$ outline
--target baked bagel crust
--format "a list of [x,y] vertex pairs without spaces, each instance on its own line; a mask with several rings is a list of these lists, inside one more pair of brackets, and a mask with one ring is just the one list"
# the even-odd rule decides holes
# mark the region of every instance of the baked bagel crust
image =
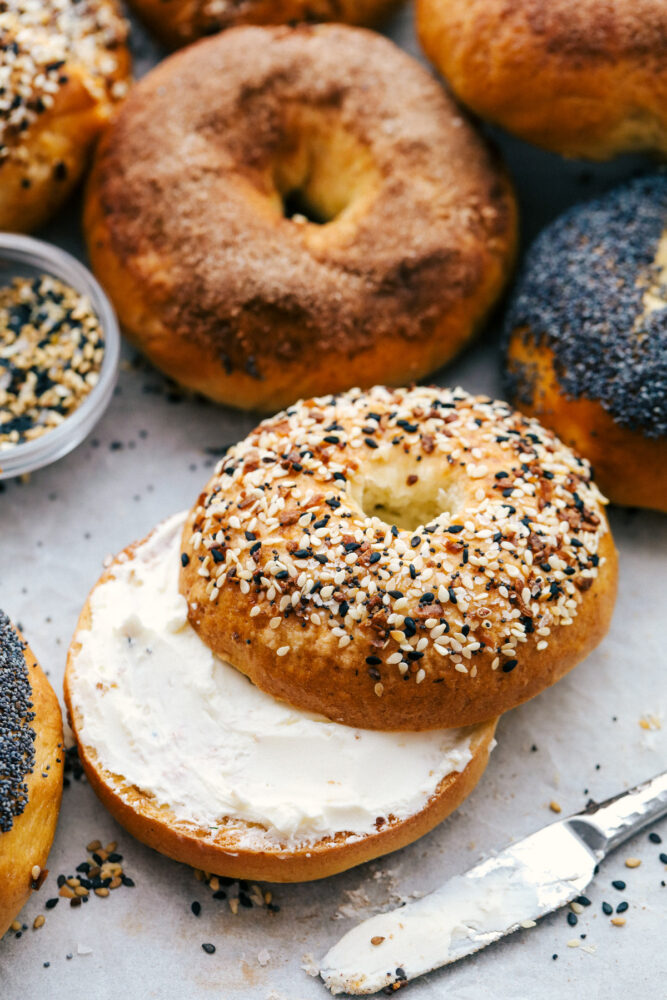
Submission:
[[125,94],[129,80],[129,55],[126,45],[127,27],[114,0],[9,0],[0,10],[0,75],[3,85],[0,97],[0,230],[30,231],[42,225],[61,205],[82,176],[94,141],[108,122],[115,102]]
[[[113,300],[128,335],[154,363],[178,381],[214,399],[243,408],[274,409],[304,395],[420,376],[448,360],[471,335],[500,293],[513,258],[516,225],[515,204],[509,183],[493,156],[429,74],[388,40],[359,28],[325,26],[235,28],[169,57],[135,87],[100,144],[86,197],[85,226],[92,265]],[[298,190],[328,224],[321,225],[283,215],[283,200]]]
[[[157,802],[148,792],[128,783],[122,775],[113,774],[106,769],[95,748],[82,741],[83,717],[77,703],[77,655],[81,647],[78,635],[91,628],[90,597],[82,611],[68,656],[64,687],[69,719],[87,777],[99,798],[112,814],[133,836],[171,858],[218,875],[281,882],[308,881],[332,875],[407,845],[432,829],[459,806],[476,785],[487,765],[497,719],[476,727],[470,734],[471,759],[463,771],[447,774],[422,810],[401,821],[389,819],[373,834],[351,836],[343,831],[304,846],[278,844],[271,838],[261,841],[262,827],[257,824],[245,824],[237,819],[232,822],[221,821],[216,829],[200,828],[178,819],[170,808]],[[113,562],[131,560],[143,542],[139,542],[123,551]],[[102,586],[114,572],[112,564],[95,586]],[[252,846],[248,846],[248,830],[252,832]]]
[[16,915],[27,901],[33,888],[32,869],[36,865],[44,869],[55,831],[62,792],[64,758],[62,720],[60,708],[55,694],[29,647],[25,645],[23,652],[31,694],[33,718],[30,723],[34,736],[34,759],[31,772],[25,775],[24,781],[27,787],[27,802],[24,809],[14,818],[10,829],[0,833],[0,936],[5,932]]
[[541,426],[502,404],[458,390],[424,388],[391,390],[378,388],[302,402],[262,424],[226,456],[192,510],[184,529],[181,580],[190,620],[207,645],[268,692],[299,707],[360,728],[416,730],[467,725],[500,715],[553,683],[597,646],[609,626],[616,590],[616,556],[601,497],[591,480],[590,467]]
[[664,289],[667,272],[667,177],[660,175],[641,178],[566,213],[542,233],[529,253],[506,318],[506,380],[508,395],[520,409],[540,419],[593,464],[596,481],[612,502],[667,511],[667,296]]
[[131,0],[131,6],[168,48],[176,48],[193,42],[198,39],[238,25],[270,25],[323,22],[330,21],[372,27],[388,17],[400,4],[402,0],[237,0],[233,3],[217,0]]
[[661,0],[580,0],[575,4],[568,0],[417,0],[418,33],[425,53],[447,80],[457,97],[476,113],[528,141],[567,156],[604,160],[626,151],[667,151],[667,8]]

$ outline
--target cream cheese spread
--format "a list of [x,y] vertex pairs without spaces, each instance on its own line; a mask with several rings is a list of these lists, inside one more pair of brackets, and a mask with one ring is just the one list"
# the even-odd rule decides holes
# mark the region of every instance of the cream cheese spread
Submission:
[[[422,810],[444,776],[463,770],[471,758],[470,730],[443,730],[412,733],[354,729],[296,709],[259,690],[246,677],[211,652],[188,622],[186,602],[177,589],[184,513],[165,521],[130,557],[112,563],[109,580],[97,586],[90,597],[91,627],[76,634],[80,647],[70,667],[72,705],[80,714],[79,739],[95,751],[102,766],[171,808],[175,819],[214,831],[223,822],[260,824],[261,839],[288,846],[306,845],[340,831],[357,837],[375,832],[377,817],[404,819]],[[257,842],[258,827],[247,827],[248,845]]]

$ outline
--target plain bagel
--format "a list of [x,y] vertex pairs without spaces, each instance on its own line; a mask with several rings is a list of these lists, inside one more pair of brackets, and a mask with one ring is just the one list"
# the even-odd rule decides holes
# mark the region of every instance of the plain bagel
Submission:
[[191,621],[207,645],[277,698],[338,721],[367,728],[416,730],[472,724],[501,714],[552,684],[596,646],[608,629],[616,592],[616,556],[601,497],[591,478],[590,467],[542,426],[502,403],[456,390],[434,388],[392,389],[377,387],[367,392],[355,389],[341,395],[302,401],[263,423],[228,452],[191,511],[183,536],[181,583]]
[[174,516],[146,539],[124,551],[111,564],[86,601],[69,653],[65,681],[65,696],[82,763],[92,787],[116,819],[137,838],[174,859],[218,875],[286,882],[323,878],[403,846],[430,830],[461,803],[478,781],[486,765],[495,729],[495,720],[469,730],[428,734],[360,732],[292,709],[260,691],[205,647],[187,621],[187,610],[178,590],[180,539],[185,515]]
[[455,95],[471,110],[525,140],[566,156],[605,160],[621,153],[647,151],[667,153],[667,5],[659,0],[510,0],[417,0],[418,35],[428,57],[447,80]]
[[270,25],[323,22],[331,21],[363,26],[373,26],[385,19],[399,6],[401,0],[234,0],[233,4],[226,0],[131,0],[131,5],[153,32],[171,49],[192,43],[198,39],[238,25]]
[[113,300],[127,334],[156,365],[184,385],[231,406],[272,411],[304,395],[418,377],[449,360],[472,335],[498,297],[513,261],[516,231],[515,201],[508,179],[484,143],[428,73],[387,39],[359,28],[325,25],[295,28],[235,28],[171,56],[138,83],[99,146],[86,200],[85,226],[92,265]]
[[56,696],[30,649],[4,613],[0,612],[0,937],[28,899],[32,891],[40,887],[44,878],[44,869],[55,831],[62,791],[64,760],[62,717]]

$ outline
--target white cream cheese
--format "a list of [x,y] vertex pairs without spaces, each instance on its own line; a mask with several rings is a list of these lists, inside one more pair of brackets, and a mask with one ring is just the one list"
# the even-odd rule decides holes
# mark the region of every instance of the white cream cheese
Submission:
[[[422,810],[445,774],[462,771],[471,758],[469,730],[450,730],[404,733],[353,729],[298,710],[267,695],[210,651],[187,621],[185,600],[178,591],[180,543],[185,514],[173,516],[136,550],[135,558],[112,564],[112,578],[94,590],[90,601],[91,628],[76,635],[82,647],[73,660],[70,688],[74,707],[82,714],[79,738],[95,750],[102,765],[170,807],[178,820],[215,829],[222,819],[261,824],[270,839],[290,846],[315,842],[324,836],[342,831],[358,836],[375,832],[377,817],[406,818]],[[250,827],[247,834],[249,844],[258,835]]]

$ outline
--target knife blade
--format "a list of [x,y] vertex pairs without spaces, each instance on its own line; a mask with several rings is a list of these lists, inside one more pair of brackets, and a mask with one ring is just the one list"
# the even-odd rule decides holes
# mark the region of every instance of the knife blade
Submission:
[[585,811],[553,823],[451,880],[421,899],[368,919],[347,933],[322,959],[319,975],[333,994],[369,995],[387,987],[396,989],[414,978],[470,955],[521,927],[533,927],[537,920],[580,896],[593,877],[602,858],[649,823],[667,814],[667,772],[599,805],[591,804]]

